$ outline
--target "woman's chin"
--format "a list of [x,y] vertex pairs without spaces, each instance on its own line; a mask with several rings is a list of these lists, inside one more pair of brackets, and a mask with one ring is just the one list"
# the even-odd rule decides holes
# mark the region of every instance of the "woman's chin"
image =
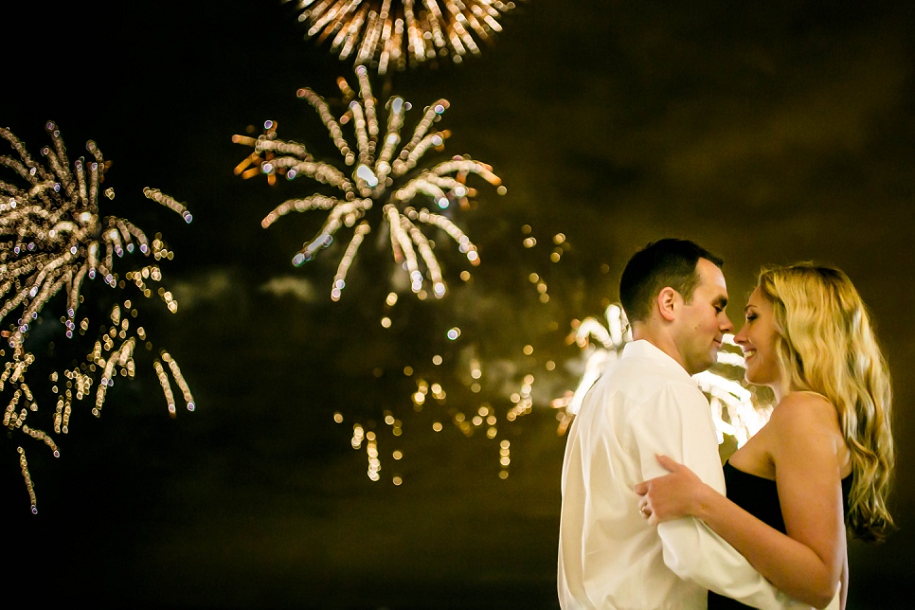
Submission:
[[745,374],[744,378],[747,383],[755,386],[764,387],[773,387],[773,380],[765,375],[761,375],[755,370],[748,369]]

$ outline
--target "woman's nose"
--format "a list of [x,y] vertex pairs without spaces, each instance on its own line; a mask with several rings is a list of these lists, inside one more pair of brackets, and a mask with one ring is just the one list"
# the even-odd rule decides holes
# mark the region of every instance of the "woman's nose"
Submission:
[[747,340],[744,332],[745,328],[743,326],[740,331],[735,335],[734,339],[735,343],[739,344],[739,345],[747,342]]

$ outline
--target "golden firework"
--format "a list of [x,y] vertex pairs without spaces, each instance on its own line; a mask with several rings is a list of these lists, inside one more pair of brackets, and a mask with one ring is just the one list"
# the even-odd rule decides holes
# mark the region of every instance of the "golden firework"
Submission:
[[412,66],[432,62],[439,58],[450,57],[453,62],[460,63],[467,54],[478,55],[480,50],[477,40],[486,41],[503,29],[498,20],[515,7],[515,3],[491,0],[298,0],[299,21],[307,24],[306,38],[314,38],[320,43],[331,40],[331,51],[344,60],[354,56],[356,64],[373,66],[383,76],[391,66],[399,70]]

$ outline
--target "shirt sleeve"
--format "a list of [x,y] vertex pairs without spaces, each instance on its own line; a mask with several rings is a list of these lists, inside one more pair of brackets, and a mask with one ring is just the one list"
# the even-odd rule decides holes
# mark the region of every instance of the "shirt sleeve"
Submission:
[[[717,440],[707,400],[698,388],[685,383],[670,383],[660,390],[658,395],[633,413],[632,428],[638,447],[642,473],[646,480],[668,473],[656,460],[655,454],[666,455],[687,466],[704,482],[720,493],[725,494],[724,478],[717,446]],[[756,608],[798,610],[810,607],[793,600],[778,590],[753,568],[744,557],[699,519],[687,517],[658,524],[658,531],[662,544],[664,563],[680,578],[691,581],[702,587]]]

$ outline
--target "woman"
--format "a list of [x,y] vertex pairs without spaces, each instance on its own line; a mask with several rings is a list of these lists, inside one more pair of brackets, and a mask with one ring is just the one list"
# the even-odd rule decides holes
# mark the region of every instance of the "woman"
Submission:
[[[745,354],[747,382],[771,387],[777,403],[767,424],[730,457],[725,469],[728,498],[702,483],[688,468],[660,455],[657,459],[672,473],[637,485],[641,508],[651,524],[686,516],[699,518],[736,548],[764,576],[787,595],[818,608],[845,607],[848,584],[846,530],[866,541],[881,541],[893,524],[885,503],[895,456],[890,426],[891,388],[886,364],[874,336],[864,304],[848,277],[837,269],[806,264],[763,270],[746,307],[746,323],[735,338]],[[709,608],[741,608],[742,604],[710,593]]]

